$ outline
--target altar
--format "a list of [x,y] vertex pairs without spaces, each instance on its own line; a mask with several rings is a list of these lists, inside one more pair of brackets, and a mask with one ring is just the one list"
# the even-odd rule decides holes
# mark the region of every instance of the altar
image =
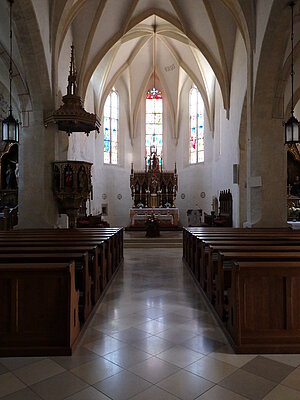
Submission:
[[154,217],[159,221],[161,227],[178,227],[178,208],[174,207],[178,184],[178,178],[176,164],[173,171],[167,171],[163,170],[163,162],[162,158],[158,156],[155,145],[150,147],[150,155],[145,157],[145,168],[141,171],[134,171],[133,162],[131,165],[130,186],[133,203],[130,212],[130,227],[143,227],[149,216],[153,213]]
[[161,227],[169,228],[173,228],[178,226],[179,212],[178,208],[130,208],[130,227],[139,227],[143,228],[146,222],[151,215],[155,215],[154,216],[159,222]]

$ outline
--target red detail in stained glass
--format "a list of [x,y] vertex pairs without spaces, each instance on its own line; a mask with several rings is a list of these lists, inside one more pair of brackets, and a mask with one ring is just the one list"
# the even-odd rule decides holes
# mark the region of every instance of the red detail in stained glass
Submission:
[[150,99],[162,99],[162,94],[159,90],[154,87],[155,88],[153,88],[147,92],[147,97],[145,98]]

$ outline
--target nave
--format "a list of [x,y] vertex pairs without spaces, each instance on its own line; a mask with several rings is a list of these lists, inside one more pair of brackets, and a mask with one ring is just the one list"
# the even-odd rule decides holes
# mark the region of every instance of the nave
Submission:
[[62,399],[77,400],[151,400],[190,400],[194,399],[209,400],[237,400],[254,399],[274,400],[278,399],[293,400],[300,399],[300,355],[270,355],[262,356],[234,354],[204,303],[199,292],[181,259],[182,250],[177,248],[167,249],[142,249],[124,248],[124,265],[119,271],[104,299],[98,308],[87,330],[72,357],[54,357],[0,358],[0,400],[58,400]]

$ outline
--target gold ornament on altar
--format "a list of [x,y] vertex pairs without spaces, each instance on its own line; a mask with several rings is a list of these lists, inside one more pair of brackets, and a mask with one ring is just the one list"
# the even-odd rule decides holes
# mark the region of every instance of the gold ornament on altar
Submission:
[[132,162],[131,167],[130,184],[133,203],[133,208],[148,208],[146,207],[157,208],[159,207],[164,208],[174,208],[178,182],[178,178],[176,164],[175,165],[174,171],[163,171],[163,163],[161,157],[158,157],[155,146],[151,146],[151,155],[145,158],[145,171],[134,171]]

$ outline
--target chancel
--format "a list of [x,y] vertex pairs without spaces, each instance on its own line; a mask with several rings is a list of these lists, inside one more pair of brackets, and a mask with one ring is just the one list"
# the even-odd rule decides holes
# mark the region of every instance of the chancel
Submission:
[[164,399],[300,399],[300,232],[300,153],[299,133],[300,105],[300,0],[0,0],[0,400],[94,399],[131,400]]
[[131,168],[130,183],[133,205],[130,211],[130,215],[131,227],[143,227],[149,216],[153,213],[164,227],[177,227],[178,223],[178,208],[175,208],[175,201],[178,184],[178,178],[176,164],[173,172],[163,170],[163,163],[162,156],[157,156],[157,150],[155,145],[150,145],[150,155],[145,157],[145,171],[134,171],[134,166],[132,162]]

